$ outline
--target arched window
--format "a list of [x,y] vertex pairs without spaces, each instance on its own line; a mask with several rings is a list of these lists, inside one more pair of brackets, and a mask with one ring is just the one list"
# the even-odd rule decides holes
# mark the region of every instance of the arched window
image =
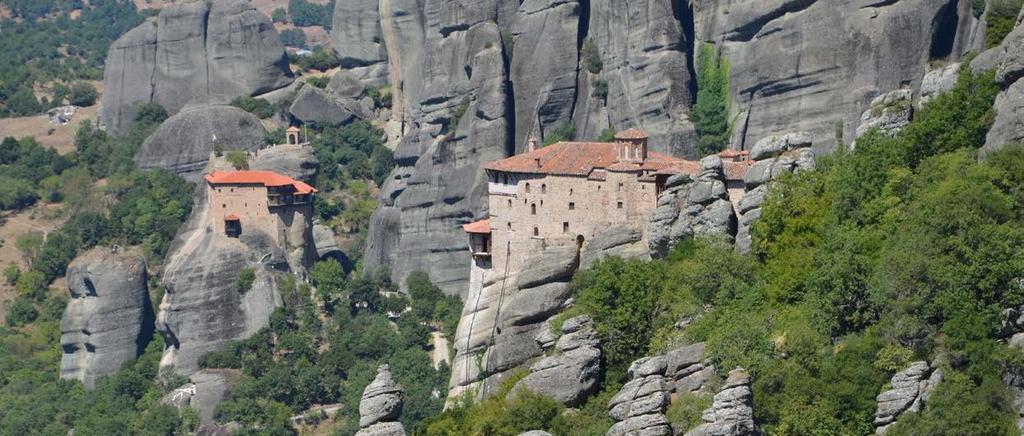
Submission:
[[530,193],[531,191],[531,187],[529,183],[526,183],[525,186],[525,191],[526,193]]
[[536,215],[537,209],[536,204],[531,204],[531,215]]
[[542,184],[541,192],[542,194],[546,193],[546,184]]
[[533,236],[537,237],[538,235],[539,237],[539,228],[535,226],[533,229]]

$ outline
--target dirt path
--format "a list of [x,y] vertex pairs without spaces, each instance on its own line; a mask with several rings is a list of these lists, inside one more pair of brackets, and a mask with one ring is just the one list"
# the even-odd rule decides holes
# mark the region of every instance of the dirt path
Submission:
[[450,365],[449,350],[448,340],[442,332],[435,332],[437,331],[431,333],[431,341],[433,348],[430,354],[435,369],[439,367],[442,362],[444,362]]

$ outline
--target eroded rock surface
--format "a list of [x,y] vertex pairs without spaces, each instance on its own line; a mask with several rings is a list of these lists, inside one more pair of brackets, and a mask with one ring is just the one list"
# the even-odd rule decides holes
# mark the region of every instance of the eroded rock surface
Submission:
[[899,89],[875,97],[871,102],[868,109],[861,115],[861,122],[856,131],[856,137],[860,137],[873,128],[886,135],[894,136],[910,123],[913,113],[913,95],[910,89]]
[[562,336],[557,340],[555,347],[558,353],[545,357],[530,367],[530,374],[515,384],[513,392],[519,389],[526,389],[552,398],[570,407],[581,405],[596,389],[600,368],[600,343],[589,316],[579,316],[565,321],[561,329]]
[[715,42],[730,65],[730,93],[736,118],[733,142],[734,149],[748,149],[753,142],[769,135],[796,130],[809,132],[818,151],[831,150],[836,142],[836,124],[840,123],[846,138],[852,138],[857,121],[876,95],[904,87],[917,90],[931,60],[956,61],[971,48],[970,37],[977,22],[971,15],[969,2],[951,2],[944,0],[904,0],[880,2],[865,0],[731,0],[716,2],[693,2],[696,40]]
[[703,423],[686,433],[686,436],[729,436],[758,434],[753,419],[753,396],[750,386],[750,376],[743,368],[736,368],[730,372],[721,390],[714,397],[712,406],[703,412],[702,419]]
[[75,258],[68,266],[66,276],[67,285],[71,297],[61,319],[61,344],[63,352],[60,370],[61,379],[79,379],[86,387],[93,387],[98,378],[115,373],[123,365],[141,355],[152,336],[154,315],[148,294],[146,261],[144,257],[134,253],[115,250],[108,247],[97,247]]
[[376,377],[364,390],[359,406],[360,420],[359,419],[360,430],[355,434],[359,436],[404,436],[406,433],[401,423],[397,421],[401,413],[403,390],[392,377],[389,366],[385,364],[380,366]]
[[1018,24],[1003,41],[1000,45],[987,51],[978,57],[981,61],[976,60],[970,65],[976,69],[996,68],[996,81],[1003,90],[997,95],[994,105],[996,117],[987,135],[984,147],[979,152],[984,156],[1000,149],[1006,144],[1024,142],[1024,91],[1024,83],[1019,80],[1024,74],[1024,26],[1021,25],[1023,15],[1018,18]]
[[110,132],[121,133],[128,129],[140,104],[155,102],[174,114],[189,104],[227,103],[239,96],[257,95],[286,86],[293,80],[282,43],[269,18],[245,0],[225,0],[213,2],[202,1],[177,3],[162,10],[156,20],[147,21],[124,35],[111,45],[105,65],[100,121]]
[[142,169],[161,168],[180,173],[197,173],[206,165],[215,145],[220,145],[225,151],[236,150],[253,150],[263,145],[266,131],[259,119],[253,115],[238,108],[227,106],[201,106],[183,110],[168,119],[151,135],[147,138],[135,156],[135,163]]
[[722,159],[713,154],[701,160],[701,174],[696,177],[682,174],[671,177],[666,184],[666,190],[659,195],[657,208],[651,216],[648,231],[649,245],[652,256],[663,257],[682,239],[695,236],[722,235],[731,239],[736,233],[737,219],[727,191]]
[[881,393],[876,397],[877,403],[877,408],[874,418],[874,423],[876,427],[876,434],[881,435],[895,422],[901,414],[908,411],[917,413],[925,405],[932,392],[941,380],[941,370],[934,370],[924,361],[915,361],[907,368],[894,374],[891,380],[891,388]]

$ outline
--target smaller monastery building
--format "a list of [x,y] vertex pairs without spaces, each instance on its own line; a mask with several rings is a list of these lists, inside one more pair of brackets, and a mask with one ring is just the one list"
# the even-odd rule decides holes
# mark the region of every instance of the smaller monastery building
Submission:
[[304,232],[310,227],[313,207],[313,197],[317,190],[308,184],[271,171],[219,171],[206,174],[208,204],[210,213],[212,230],[216,233],[236,238],[250,232],[262,232],[280,245],[289,240],[300,240],[302,235],[289,236],[296,231]]
[[[561,142],[542,148],[536,148],[536,140],[531,139],[527,152],[483,165],[488,178],[489,215],[487,219],[468,224],[463,227],[469,235],[474,271],[494,269],[496,273],[513,273],[519,271],[526,259],[541,252],[546,246],[575,244],[582,247],[587,241],[611,226],[622,224],[638,225],[646,233],[646,224],[669,177],[676,174],[699,175],[700,163],[649,151],[646,132],[630,129],[616,134],[613,142]],[[736,166],[746,166],[746,162],[736,162]],[[738,160],[742,156],[729,156]]]

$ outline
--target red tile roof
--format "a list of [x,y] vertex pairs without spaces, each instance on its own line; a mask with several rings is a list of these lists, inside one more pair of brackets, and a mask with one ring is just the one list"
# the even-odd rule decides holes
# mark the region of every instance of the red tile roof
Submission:
[[468,233],[481,234],[491,234],[490,219],[484,219],[478,221],[463,225],[463,230]]
[[749,156],[749,151],[745,150],[725,150],[717,154],[720,158],[735,158],[739,157],[741,158]]
[[229,214],[224,217],[225,221],[239,221],[240,219],[240,217],[235,214]]
[[306,194],[318,192],[318,190],[305,183],[277,173],[272,171],[253,171],[246,170],[242,171],[229,171],[213,172],[206,175],[205,179],[212,185],[231,184],[229,185],[246,184],[261,184],[267,187],[293,186],[297,194]]
[[647,139],[649,135],[645,132],[634,128],[631,128],[617,133],[614,136],[615,139],[625,140],[640,139]]
[[543,148],[485,164],[483,169],[504,172],[577,176],[587,176],[597,169],[606,169],[614,171],[659,171],[672,167],[681,167],[689,171],[696,167],[695,174],[699,174],[699,163],[652,152],[648,152],[648,158],[641,164],[617,161],[616,143],[580,142],[560,142]]

